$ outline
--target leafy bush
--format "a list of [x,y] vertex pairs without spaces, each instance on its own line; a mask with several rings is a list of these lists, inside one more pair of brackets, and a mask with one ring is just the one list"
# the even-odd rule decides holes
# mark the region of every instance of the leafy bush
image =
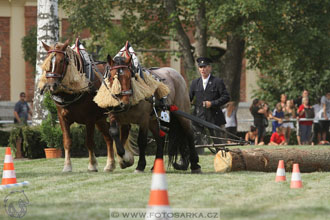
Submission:
[[49,92],[48,91],[45,95],[44,101],[43,103],[44,107],[48,110],[48,114],[46,120],[43,120],[40,127],[41,137],[42,140],[47,143],[47,147],[51,147],[60,148],[63,146],[62,135],[62,131],[58,123],[57,122],[58,117],[57,116],[57,110],[55,105],[53,101],[50,96]]
[[46,145],[41,139],[41,135],[38,127],[20,126],[16,126],[18,127],[13,128],[10,133],[8,143],[9,141],[9,145],[14,153],[16,153],[16,142],[18,138],[22,139],[21,149],[23,157],[32,159],[45,157],[44,150],[43,150],[45,145]]
[[6,131],[4,131],[0,130],[0,146],[8,146],[8,141],[10,134],[10,132]]
[[36,51],[37,45],[37,28],[38,27],[35,26],[31,27],[26,36],[22,38],[22,45],[24,56],[24,60],[30,63],[32,67],[34,67],[35,69],[36,63],[36,59],[37,49]]
[[[85,144],[86,129],[84,125],[82,125],[74,124],[71,128],[71,132],[72,145],[70,150],[72,158],[73,157],[87,157],[88,155],[88,150]],[[94,138],[95,148],[94,146],[96,156],[106,156],[107,154],[107,148],[105,142],[101,133],[96,129],[95,130],[94,134]]]
[[52,115],[50,114],[48,114],[46,120],[43,120],[40,127],[41,139],[43,141],[47,143],[47,146],[45,147],[51,147],[60,148],[63,146],[62,135],[62,131],[60,127],[52,117]]

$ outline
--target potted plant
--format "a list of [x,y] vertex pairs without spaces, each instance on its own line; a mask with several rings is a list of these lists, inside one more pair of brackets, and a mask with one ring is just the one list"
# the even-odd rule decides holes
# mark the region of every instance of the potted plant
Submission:
[[46,119],[42,121],[40,128],[41,138],[42,141],[46,142],[47,145],[45,149],[46,158],[57,158],[62,156],[62,152],[61,148],[63,145],[61,128],[57,122],[57,111],[55,105],[51,99],[49,93],[46,93],[43,105],[44,105],[48,112],[47,117]]

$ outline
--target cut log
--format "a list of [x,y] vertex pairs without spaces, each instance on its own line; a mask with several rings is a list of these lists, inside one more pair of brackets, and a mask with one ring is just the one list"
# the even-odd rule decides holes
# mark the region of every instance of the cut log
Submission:
[[291,172],[294,163],[299,163],[300,172],[309,172],[326,171],[330,171],[330,150],[317,150],[319,149],[303,150],[294,148],[286,149],[281,148],[277,149],[262,149],[258,148],[254,149],[240,149],[232,149],[225,154],[220,151],[216,154],[214,161],[215,172],[245,171],[243,170],[250,171],[273,172],[277,171],[278,161],[280,160],[284,160],[285,168],[286,172]]

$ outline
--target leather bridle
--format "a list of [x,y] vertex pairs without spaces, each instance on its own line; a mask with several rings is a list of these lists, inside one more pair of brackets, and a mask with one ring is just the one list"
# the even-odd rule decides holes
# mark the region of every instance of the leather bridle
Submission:
[[[60,53],[64,54],[64,62],[62,70],[62,74],[59,74],[55,72],[47,71],[46,72],[46,78],[56,78],[63,79],[67,70],[68,62],[69,62],[67,53],[65,51],[57,50],[50,50],[49,49],[48,54],[55,52],[56,53]],[[56,56],[56,55],[57,54],[53,55]]]
[[[124,72],[122,70],[123,68],[127,68],[130,72],[131,73],[131,77],[133,77],[132,71],[129,66],[130,65],[116,65],[114,66],[110,66],[110,71],[113,70],[117,70],[116,75],[117,73],[118,78],[120,75],[124,75]],[[127,95],[132,95],[133,93],[132,89],[127,89],[129,90],[122,90],[120,94],[118,94],[124,96]]]

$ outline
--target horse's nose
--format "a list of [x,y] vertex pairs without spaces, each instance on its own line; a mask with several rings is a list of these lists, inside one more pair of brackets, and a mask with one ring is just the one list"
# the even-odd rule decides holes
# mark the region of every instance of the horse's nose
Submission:
[[127,104],[127,103],[122,102],[121,101],[119,105],[121,109],[124,109]]
[[129,97],[127,96],[123,96],[121,100],[121,104],[128,105],[129,103]]
[[57,87],[58,89],[58,84],[59,83],[55,82],[49,86],[50,88],[51,93],[52,92],[56,91]]

